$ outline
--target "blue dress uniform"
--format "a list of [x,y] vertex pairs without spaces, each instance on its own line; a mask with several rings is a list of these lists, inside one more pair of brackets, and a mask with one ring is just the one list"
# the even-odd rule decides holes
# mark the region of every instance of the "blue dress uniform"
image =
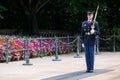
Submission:
[[99,34],[99,26],[97,21],[95,24],[94,31],[95,32],[91,34],[91,32],[89,32],[93,29],[91,27],[93,23],[93,21],[89,22],[90,21],[84,21],[82,24],[81,34],[82,38],[82,43],[84,44],[84,48],[86,61],[87,71],[85,72],[93,72],[94,68],[94,48],[95,40],[95,36]]

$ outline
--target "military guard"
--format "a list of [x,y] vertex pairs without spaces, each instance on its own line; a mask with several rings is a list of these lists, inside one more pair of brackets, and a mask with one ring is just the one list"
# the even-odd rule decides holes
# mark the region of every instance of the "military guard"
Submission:
[[84,46],[85,55],[86,63],[87,70],[85,71],[90,73],[94,72],[94,48],[95,40],[95,36],[99,34],[99,26],[97,21],[94,22],[93,18],[94,16],[94,12],[92,11],[88,11],[87,14],[87,20],[83,22],[82,23],[81,35],[82,37],[82,46]]

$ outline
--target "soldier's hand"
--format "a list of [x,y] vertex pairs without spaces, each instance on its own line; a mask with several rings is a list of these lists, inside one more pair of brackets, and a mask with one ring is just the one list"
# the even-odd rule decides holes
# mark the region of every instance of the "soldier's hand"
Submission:
[[93,29],[89,32],[92,34],[94,34],[95,30]]
[[82,46],[84,49],[84,44],[82,42]]

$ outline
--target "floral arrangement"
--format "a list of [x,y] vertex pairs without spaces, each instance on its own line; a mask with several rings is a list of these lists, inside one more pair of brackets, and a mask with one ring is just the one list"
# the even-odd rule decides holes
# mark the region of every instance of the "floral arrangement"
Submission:
[[[6,58],[6,39],[8,39],[8,49],[9,57],[9,61],[12,61],[24,59],[24,50],[23,52],[24,46],[24,38],[22,38],[19,36],[0,36],[0,62],[5,62]],[[29,57],[38,57],[40,54],[40,40],[38,39],[33,38],[35,39],[30,38],[32,39],[28,39],[28,44],[27,46],[28,50],[27,52]],[[43,55],[53,55],[55,51],[54,46],[54,39],[43,39],[42,42],[42,51]],[[66,53],[67,53],[67,49],[68,49],[66,46],[66,44],[62,44],[62,43],[58,41],[58,52],[59,54]],[[66,39],[61,39],[62,42],[67,43]],[[73,51],[73,49],[70,45],[70,50]]]

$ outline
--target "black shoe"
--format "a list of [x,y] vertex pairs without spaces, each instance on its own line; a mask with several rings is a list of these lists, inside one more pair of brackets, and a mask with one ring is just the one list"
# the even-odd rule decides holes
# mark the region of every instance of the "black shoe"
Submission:
[[86,70],[86,72],[90,72],[90,70]]
[[86,70],[87,73],[93,73],[95,71],[93,70]]
[[91,73],[92,73],[95,71],[93,70],[88,71]]

